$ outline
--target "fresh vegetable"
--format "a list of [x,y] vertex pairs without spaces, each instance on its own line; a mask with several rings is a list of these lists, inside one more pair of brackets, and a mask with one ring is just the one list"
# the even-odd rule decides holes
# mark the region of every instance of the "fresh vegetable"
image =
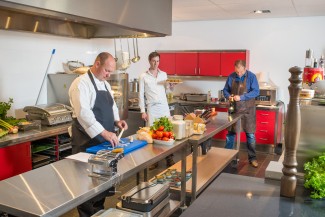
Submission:
[[10,97],[8,102],[0,102],[0,119],[4,120],[6,117],[8,110],[10,110],[11,106],[12,102],[13,104],[13,99],[11,98]]
[[10,124],[0,119],[0,127],[2,127],[7,130],[10,132],[8,133],[18,133],[18,128],[17,126],[13,126]]
[[4,119],[3,120],[11,125],[16,126],[19,124],[23,123],[27,123],[26,122],[29,124],[31,123],[26,121],[26,119],[17,119],[13,117],[9,116],[10,117],[7,117]]
[[153,126],[152,125],[151,130],[168,131],[168,132],[172,131],[173,127],[173,126],[171,122],[168,118],[168,117],[164,116],[166,117],[162,117],[154,121]]
[[10,132],[8,130],[4,130],[0,128],[0,138],[8,134]]
[[314,158],[310,161],[305,163],[304,165],[305,175],[305,181],[304,186],[307,188],[312,190],[310,197],[316,199],[324,198],[325,196],[325,153],[323,153],[323,154],[319,156]]

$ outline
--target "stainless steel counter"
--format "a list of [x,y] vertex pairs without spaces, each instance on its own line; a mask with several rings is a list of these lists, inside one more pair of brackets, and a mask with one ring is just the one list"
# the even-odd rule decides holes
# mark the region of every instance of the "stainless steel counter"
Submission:
[[150,144],[127,155],[119,161],[118,166],[119,177],[114,178],[111,180],[92,178],[87,175],[90,168],[90,164],[69,159],[65,159],[43,167],[13,177],[0,182],[0,210],[19,216],[58,216],[68,211],[98,194],[111,187],[116,182],[125,179],[139,171],[147,167],[153,163],[163,159],[172,153],[186,147],[187,139],[175,142],[173,146],[168,146],[154,145]]
[[[90,164],[69,159],[65,159],[43,167],[10,178],[0,182],[0,210],[14,215],[23,216],[58,216],[70,210],[78,205],[111,187],[115,182],[123,180],[146,168],[150,165],[165,158],[169,155],[177,151],[182,151],[182,180],[185,180],[186,161],[185,150],[191,140],[194,144],[199,144],[200,141],[204,141],[233,123],[241,119],[238,117],[228,121],[227,113],[220,112],[208,126],[206,132],[198,137],[195,136],[189,139],[184,139],[176,142],[171,146],[154,145],[150,144],[128,154],[124,158],[119,161],[118,166],[119,177],[107,180],[88,177],[88,172],[90,168]],[[181,185],[182,192],[181,196],[183,202],[185,198],[185,181]],[[193,180],[196,176],[196,171],[192,170]],[[196,154],[197,152],[197,145],[196,146]]]
[[304,174],[304,170],[303,166],[305,162],[309,161],[313,158],[320,155],[320,154],[325,152],[325,136],[324,132],[325,112],[325,107],[316,105],[317,106],[312,105],[308,106],[300,106],[301,120],[301,124],[300,137],[296,155],[298,165],[296,170],[302,178]]
[[296,197],[292,198],[280,197],[280,186],[276,183],[265,183],[264,179],[232,174],[222,173],[216,180],[209,185],[209,186],[191,206],[182,213],[181,217],[209,217],[213,216],[232,217],[244,216],[269,217],[286,217],[290,216],[295,217],[301,217],[305,216],[312,217],[318,217],[325,216],[324,200],[312,200],[308,197],[308,193],[304,188],[298,187],[296,191]]
[[45,126],[41,126],[41,129],[35,129],[27,131],[20,131],[16,134],[9,134],[1,138],[0,139],[0,148],[25,142],[29,141],[33,141],[45,138],[52,136],[61,134],[69,132],[68,131],[68,127],[71,126],[71,123],[67,124],[65,124],[54,126],[49,127]]

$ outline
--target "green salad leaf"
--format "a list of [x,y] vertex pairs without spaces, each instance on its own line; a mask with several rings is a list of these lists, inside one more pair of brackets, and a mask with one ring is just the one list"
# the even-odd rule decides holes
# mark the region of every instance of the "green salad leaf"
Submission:
[[8,102],[0,102],[0,119],[3,119],[3,121],[6,117],[8,110],[10,110],[11,106],[12,102],[13,104],[13,99],[11,98],[10,97]]
[[164,127],[163,131],[167,131],[168,132],[172,131],[173,127],[172,123],[171,122],[168,118],[168,117],[165,116],[155,120],[152,127],[150,128],[153,130],[158,130],[160,126],[163,126]]
[[312,190],[311,193],[310,197],[316,199],[324,198],[325,196],[325,153],[323,153],[323,154],[319,156],[314,158],[310,161],[305,163],[304,165],[305,177],[304,175],[305,180],[304,187],[305,187]]

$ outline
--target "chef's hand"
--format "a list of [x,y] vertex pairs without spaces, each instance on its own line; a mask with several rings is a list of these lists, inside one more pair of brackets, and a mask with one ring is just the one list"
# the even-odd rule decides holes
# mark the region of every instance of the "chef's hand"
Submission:
[[142,113],[142,118],[144,121],[148,121],[148,117],[147,113]]
[[128,129],[128,125],[127,124],[124,120],[119,120],[121,121],[117,121],[116,120],[115,125],[121,129],[127,130]]
[[102,130],[101,136],[106,140],[110,142],[113,148],[117,146],[118,144],[118,139],[115,133],[107,131],[108,130],[104,130],[103,132]]
[[234,98],[235,101],[240,101],[240,96],[239,95],[235,95]]

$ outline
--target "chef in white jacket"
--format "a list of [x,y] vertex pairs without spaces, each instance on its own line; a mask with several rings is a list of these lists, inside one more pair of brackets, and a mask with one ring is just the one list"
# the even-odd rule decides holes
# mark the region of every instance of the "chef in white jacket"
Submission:
[[[150,66],[148,70],[142,73],[139,78],[139,104],[142,115],[142,119],[146,121],[148,127],[152,126],[154,121],[159,118],[164,116],[171,117],[169,107],[167,100],[165,87],[166,85],[167,76],[166,72],[162,71],[158,68],[160,59],[160,55],[156,52],[150,53],[148,58]],[[167,162],[167,166],[173,165],[172,154],[166,158]],[[152,167],[150,169],[157,167],[157,163]]]
[[166,72],[161,71],[158,67],[159,65],[160,55],[156,52],[151,52],[149,58],[150,68],[146,71],[141,74],[139,80],[139,103],[142,115],[142,119],[146,120],[148,126],[152,126],[155,119],[166,116],[169,117],[170,115],[169,106],[167,101],[165,85],[166,85],[167,76]]

